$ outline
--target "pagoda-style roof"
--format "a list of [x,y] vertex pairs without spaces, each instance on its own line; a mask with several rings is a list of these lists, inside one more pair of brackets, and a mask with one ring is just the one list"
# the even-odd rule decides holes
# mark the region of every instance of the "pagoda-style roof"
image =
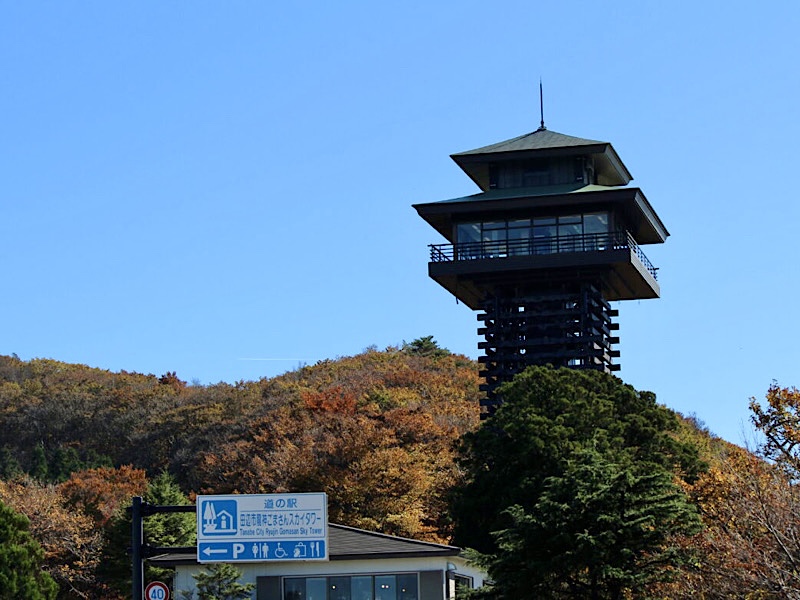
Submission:
[[452,157],[480,154],[489,154],[499,152],[509,152],[585,146],[604,145],[608,143],[599,141],[571,136],[540,128],[535,131],[511,139],[468,151],[453,154]]
[[610,186],[627,185],[633,178],[610,143],[566,135],[542,128],[535,131],[511,139],[468,151],[452,154],[451,157],[483,191],[490,190],[489,177],[489,165],[496,162],[554,157],[584,156],[594,158],[597,174],[597,183]]
[[413,205],[419,215],[447,239],[454,243],[454,223],[464,222],[471,218],[490,219],[505,215],[548,215],[591,208],[596,209],[601,208],[612,209],[625,216],[626,227],[639,244],[663,243],[670,234],[640,189],[633,187],[621,187],[576,184],[570,185],[529,188],[501,189],[485,191],[474,195],[441,201]]

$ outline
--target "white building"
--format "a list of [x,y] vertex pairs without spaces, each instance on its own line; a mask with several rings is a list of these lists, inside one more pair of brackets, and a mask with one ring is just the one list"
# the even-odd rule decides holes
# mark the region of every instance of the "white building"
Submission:
[[[457,547],[396,537],[330,523],[328,527],[329,561],[280,561],[235,563],[242,572],[241,583],[252,583],[256,586],[251,596],[252,600],[453,600],[457,598],[456,585],[476,588],[484,584],[485,573],[468,564]],[[198,563],[196,553],[174,553],[150,558],[150,562],[163,567],[175,567],[173,597],[180,599],[182,591],[195,591],[194,576],[205,566]]]

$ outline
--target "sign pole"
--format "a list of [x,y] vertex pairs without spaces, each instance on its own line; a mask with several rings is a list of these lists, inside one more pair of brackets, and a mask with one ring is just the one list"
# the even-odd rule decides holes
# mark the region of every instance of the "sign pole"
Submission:
[[144,594],[143,559],[142,555],[143,537],[143,532],[142,497],[137,496],[132,499],[131,515],[132,519],[131,537],[132,543],[131,549],[132,559],[132,600],[142,600]]
[[130,549],[132,566],[132,600],[142,600],[145,594],[144,579],[144,560],[156,553],[171,551],[192,551],[195,547],[186,548],[182,547],[153,547],[145,544],[143,531],[144,517],[159,513],[196,512],[196,505],[185,505],[177,506],[165,505],[159,506],[150,504],[138,496],[132,498],[131,506],[127,509],[131,515],[131,545]]

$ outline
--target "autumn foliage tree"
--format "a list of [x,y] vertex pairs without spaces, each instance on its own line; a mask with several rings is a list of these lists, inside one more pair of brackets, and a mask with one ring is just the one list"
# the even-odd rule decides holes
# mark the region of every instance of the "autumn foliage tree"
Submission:
[[668,597],[740,598],[800,598],[800,578],[797,567],[797,559],[800,555],[800,492],[777,467],[743,449],[729,444],[721,444],[711,468],[690,487],[689,493],[699,510],[706,528],[687,542],[697,550],[697,562],[684,569],[671,586],[660,590]]
[[130,505],[130,499],[134,496],[142,496],[147,489],[146,473],[142,470],[134,469],[129,466],[124,466],[117,469],[104,467],[73,473],[69,480],[59,486],[59,490],[64,496],[69,504],[81,510],[93,518],[96,524],[102,528],[116,512]]
[[651,590],[656,597],[673,598],[698,597],[712,599],[742,598],[755,600],[774,599],[800,599],[800,491],[797,486],[798,460],[798,391],[794,388],[782,388],[774,384],[767,391],[765,404],[753,399],[750,404],[753,424],[762,435],[762,442],[754,452],[717,439],[706,437],[705,457],[711,467],[686,489],[706,525],[701,533],[681,540],[684,545],[694,549],[696,560],[676,572],[673,580]]
[[258,493],[294,491],[326,491],[329,499],[329,517],[335,522],[404,536],[443,541],[450,535],[446,513],[447,493],[460,475],[453,461],[453,445],[460,435],[477,424],[477,375],[472,362],[443,351],[430,356],[399,350],[380,352],[368,349],[364,354],[309,366],[265,384],[261,414],[251,414],[248,425],[211,451],[200,452],[196,468],[202,491]]
[[773,462],[784,470],[793,479],[800,479],[800,391],[795,387],[783,388],[774,383],[769,388],[766,395],[766,401],[764,405],[753,398],[750,403],[753,424],[763,434],[764,440],[759,449],[764,458]]
[[307,398],[304,406],[285,408],[258,422],[248,437],[226,447],[222,452],[206,455],[204,465],[208,484],[228,492],[259,493],[324,490],[328,495],[330,519],[334,522],[411,537],[441,540],[447,525],[442,521],[446,491],[456,479],[451,447],[457,433],[451,428],[442,429],[428,415],[406,409],[395,409],[386,413],[358,412],[345,400],[334,402],[326,394],[324,398]]
[[75,507],[68,506],[65,498],[54,485],[41,483],[29,478],[21,478],[10,481],[0,481],[0,501],[26,516],[30,523],[29,530],[31,535],[44,550],[42,567],[55,581],[60,589],[60,598],[104,599],[109,600],[115,596],[97,582],[96,570],[100,562],[103,540],[102,532],[95,525],[93,519]]

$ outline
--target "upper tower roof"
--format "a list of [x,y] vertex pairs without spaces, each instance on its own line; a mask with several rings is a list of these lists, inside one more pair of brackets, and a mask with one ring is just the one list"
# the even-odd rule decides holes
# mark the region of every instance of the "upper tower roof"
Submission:
[[632,180],[632,176],[610,143],[571,136],[559,133],[540,127],[536,131],[504,141],[479,148],[451,155],[451,157],[483,191],[488,191],[490,187],[489,167],[493,163],[554,157],[585,157],[593,159],[598,184],[609,186],[625,186]]

